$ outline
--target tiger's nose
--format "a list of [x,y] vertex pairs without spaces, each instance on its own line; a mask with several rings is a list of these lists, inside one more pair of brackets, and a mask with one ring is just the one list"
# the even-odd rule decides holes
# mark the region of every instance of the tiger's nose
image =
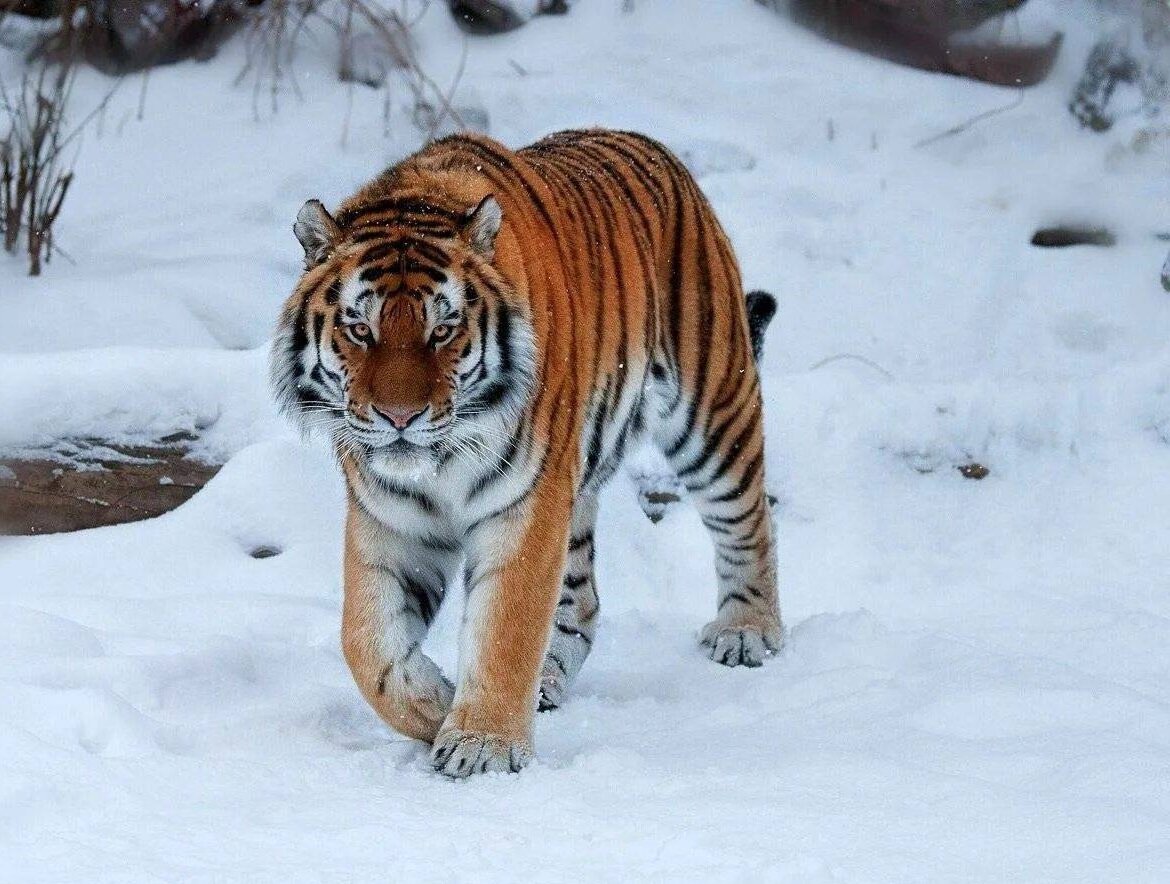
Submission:
[[375,412],[387,420],[398,430],[403,430],[421,414],[423,410],[412,407],[389,407],[381,408],[377,406],[373,406]]

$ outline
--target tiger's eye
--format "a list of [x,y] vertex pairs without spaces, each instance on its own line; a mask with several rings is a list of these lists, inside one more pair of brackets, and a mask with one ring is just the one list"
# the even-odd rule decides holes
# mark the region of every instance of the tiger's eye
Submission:
[[356,323],[350,326],[351,333],[358,338],[365,338],[369,336],[371,329],[366,323]]
[[453,327],[446,325],[442,325],[435,328],[432,334],[432,338],[437,342],[441,342],[447,340],[453,332]]

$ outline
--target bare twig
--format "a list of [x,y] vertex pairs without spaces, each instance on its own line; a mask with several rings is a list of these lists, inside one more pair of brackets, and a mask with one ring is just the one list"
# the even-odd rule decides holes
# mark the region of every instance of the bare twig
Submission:
[[65,131],[65,116],[74,80],[75,69],[69,61],[55,67],[42,63],[35,73],[25,72],[18,93],[11,93],[0,82],[0,114],[7,119],[7,131],[0,142],[0,227],[5,250],[15,254],[23,231],[30,275],[38,276],[54,254],[61,254],[72,263],[72,259],[55,243],[55,227],[74,179],[72,168],[80,143],[71,158],[66,155],[67,147],[79,138],[86,125],[103,110],[117,87],[117,82],[101,102],[73,129]]
[[62,132],[65,109],[73,80],[71,67],[62,66],[50,77],[50,68],[43,64],[35,75],[26,73],[22,80],[19,95],[11,96],[6,89],[0,92],[4,111],[8,118],[8,131],[0,145],[0,224],[3,228],[5,249],[11,253],[16,251],[20,233],[24,230],[30,275],[40,275],[43,260],[47,261],[52,253],[52,227],[59,215],[73,177],[72,173],[63,163],[64,138]]
[[[260,93],[267,86],[272,113],[278,111],[278,96],[286,81],[299,96],[298,80],[290,75],[297,51],[304,40],[316,38],[316,31],[323,30],[337,41],[340,77],[347,81],[360,81],[372,86],[381,84],[380,73],[364,76],[356,40],[373,38],[375,52],[383,52],[391,67],[402,72],[402,81],[411,94],[414,106],[438,106],[436,125],[449,117],[461,126],[463,122],[451,106],[450,97],[423,70],[413,48],[410,30],[426,12],[432,0],[422,0],[414,13],[406,0],[399,0],[397,10],[386,7],[387,0],[265,0],[249,17],[245,35],[247,47],[245,64],[235,79],[238,84],[252,77],[254,114],[260,116]],[[345,140],[348,134],[348,121],[341,137]]]
[[146,68],[142,73],[142,77],[136,116],[138,122],[144,120],[146,99],[149,83],[150,68]]
[[895,380],[895,376],[883,367],[875,362],[863,356],[850,353],[844,353],[831,356],[821,360],[808,367],[809,372],[815,371],[821,368],[838,361],[851,360],[859,362],[875,370],[885,376],[887,380]]
[[459,64],[450,86],[446,94],[442,96],[441,108],[440,112],[436,114],[427,134],[426,140],[430,141],[434,138],[443,121],[448,117],[452,118],[461,128],[464,124],[452,107],[451,102],[465,71],[468,54],[468,42],[464,36]]
[[978,114],[940,133],[917,142],[913,148],[919,149],[949,137],[959,134],[986,119],[1019,107],[1023,102],[1025,95],[1024,90],[1020,89],[1013,101],[1005,105]]

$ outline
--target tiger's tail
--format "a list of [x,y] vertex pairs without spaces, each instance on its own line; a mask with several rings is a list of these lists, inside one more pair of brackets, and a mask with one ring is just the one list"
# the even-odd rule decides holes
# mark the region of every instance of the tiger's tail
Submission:
[[749,292],[745,296],[751,343],[754,358],[758,366],[762,356],[764,337],[767,329],[777,310],[777,303],[775,297],[768,292],[761,290],[754,290]]

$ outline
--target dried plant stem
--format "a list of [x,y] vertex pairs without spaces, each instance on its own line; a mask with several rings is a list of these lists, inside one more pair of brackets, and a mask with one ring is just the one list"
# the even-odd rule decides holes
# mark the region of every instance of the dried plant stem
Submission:
[[872,360],[860,355],[851,353],[843,353],[830,356],[819,361],[809,366],[808,371],[812,372],[835,362],[849,360],[858,362],[880,373],[888,380],[895,380],[895,376],[886,369]]
[[949,137],[959,134],[986,119],[1018,108],[1024,100],[1024,92],[1021,88],[1013,101],[1004,105],[979,113],[960,123],[953,126],[942,132],[919,141],[914,145],[915,149],[922,148]]
[[[303,40],[322,27],[336,37],[338,48],[339,75],[348,82],[361,81],[373,86],[381,80],[364,81],[357,40],[372,37],[376,52],[381,52],[390,66],[402,73],[402,81],[409,92],[415,109],[425,106],[430,109],[428,137],[433,137],[439,126],[448,119],[461,128],[465,124],[452,105],[452,97],[462,75],[466,60],[466,43],[454,83],[445,91],[425,72],[414,49],[411,30],[427,11],[431,0],[423,0],[413,13],[408,3],[400,0],[397,9],[388,8],[384,0],[265,0],[252,15],[246,31],[247,59],[236,80],[237,84],[253,77],[254,115],[260,116],[260,92],[266,85],[271,95],[271,112],[278,111],[278,93],[287,79],[297,91],[296,78],[289,75],[295,55]],[[348,138],[349,118],[347,112],[342,141]]]
[[117,85],[109,91],[99,105],[71,130],[65,130],[65,117],[74,79],[74,69],[70,63],[57,66],[41,64],[34,73],[25,72],[18,92],[10,93],[0,82],[0,117],[7,125],[0,143],[0,226],[5,250],[12,254],[17,252],[23,231],[30,276],[39,275],[55,253],[65,254],[55,243],[55,227],[74,179],[71,162],[65,151],[93,118],[104,110]]

